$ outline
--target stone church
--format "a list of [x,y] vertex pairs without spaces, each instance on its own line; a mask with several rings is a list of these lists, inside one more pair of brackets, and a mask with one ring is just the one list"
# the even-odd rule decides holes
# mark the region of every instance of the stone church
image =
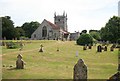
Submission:
[[69,35],[68,29],[67,26],[67,13],[66,15],[64,11],[63,15],[56,15],[56,13],[54,13],[54,24],[49,21],[45,19],[43,21],[39,27],[35,30],[31,36],[31,39],[36,40],[41,40],[45,39],[52,40],[58,40],[59,39],[60,40],[67,39]]

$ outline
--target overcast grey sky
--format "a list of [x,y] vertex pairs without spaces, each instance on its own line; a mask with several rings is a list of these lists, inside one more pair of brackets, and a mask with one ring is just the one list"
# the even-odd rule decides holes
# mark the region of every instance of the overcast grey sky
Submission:
[[26,22],[37,21],[40,23],[45,19],[54,23],[54,11],[55,13],[60,15],[63,14],[64,10],[67,13],[68,17],[68,28],[69,32],[80,31],[85,29],[89,30],[91,29],[95,29],[99,30],[100,28],[105,26],[106,22],[108,22],[108,19],[110,19],[110,17],[117,16],[118,14],[118,1],[120,0],[0,0],[0,16],[11,16],[12,20],[14,21],[14,25],[16,26],[20,26],[24,23]]

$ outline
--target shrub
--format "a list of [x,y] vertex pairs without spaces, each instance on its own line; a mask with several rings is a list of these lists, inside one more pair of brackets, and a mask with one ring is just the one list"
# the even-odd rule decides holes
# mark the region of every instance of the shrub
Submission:
[[9,42],[7,42],[6,45],[8,49],[14,49],[19,47],[19,45],[18,44],[11,41]]
[[80,35],[81,36],[77,39],[76,43],[79,45],[84,45],[82,46],[86,45],[90,45],[89,44],[93,45],[93,39],[91,35],[87,34],[84,34]]

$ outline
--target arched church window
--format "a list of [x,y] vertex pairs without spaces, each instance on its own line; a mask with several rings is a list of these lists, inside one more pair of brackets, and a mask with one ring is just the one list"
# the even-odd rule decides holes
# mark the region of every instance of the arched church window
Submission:
[[42,37],[46,37],[47,35],[47,27],[45,25],[42,29]]

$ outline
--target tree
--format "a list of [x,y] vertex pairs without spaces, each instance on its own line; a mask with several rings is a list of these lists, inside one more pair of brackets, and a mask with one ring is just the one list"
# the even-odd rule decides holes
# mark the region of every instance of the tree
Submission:
[[16,37],[19,39],[21,36],[25,36],[25,31],[21,28],[23,27],[17,27],[19,26],[15,27],[15,30],[17,34],[16,33]]
[[22,25],[22,28],[25,32],[25,36],[30,38],[32,33],[39,27],[40,23],[38,22],[32,22],[34,21],[30,22],[31,23],[27,22]]
[[109,19],[108,23],[106,23],[105,27],[103,27],[101,28],[100,33],[102,40],[106,41],[117,42],[117,41],[120,37],[120,17],[114,16],[113,17]]
[[95,39],[99,41],[101,39],[99,31],[91,31],[89,34]]
[[77,39],[76,43],[79,45],[86,45],[87,43],[87,45],[91,44],[92,46],[93,42],[93,39],[91,35],[87,34],[81,34],[79,38]]
[[81,34],[82,33],[87,33],[87,30],[82,30]]
[[2,19],[2,38],[6,37],[6,39],[10,39],[15,38],[16,33],[14,29],[14,27],[13,23],[14,25],[13,21],[12,21],[10,16],[4,16],[6,17],[1,17]]

